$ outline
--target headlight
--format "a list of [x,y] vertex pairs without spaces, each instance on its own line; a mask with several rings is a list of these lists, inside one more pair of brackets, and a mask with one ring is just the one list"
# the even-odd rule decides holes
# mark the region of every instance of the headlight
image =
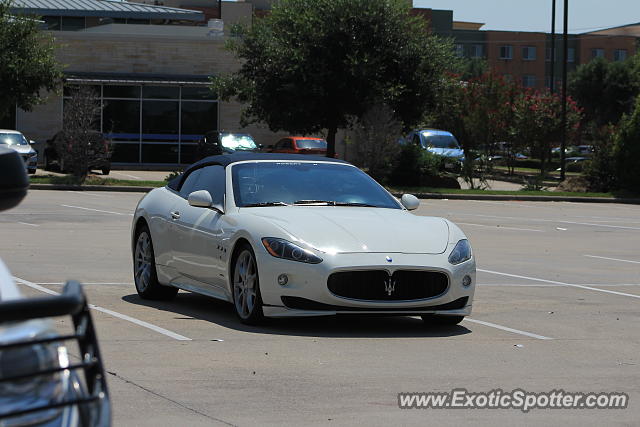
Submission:
[[291,242],[277,238],[267,237],[262,239],[262,242],[266,250],[274,257],[307,263],[316,264],[322,262],[322,259],[317,256],[310,251],[299,246]]
[[448,258],[449,263],[456,265],[466,261],[470,259],[472,255],[471,247],[467,239],[463,239],[458,242],[451,253]]

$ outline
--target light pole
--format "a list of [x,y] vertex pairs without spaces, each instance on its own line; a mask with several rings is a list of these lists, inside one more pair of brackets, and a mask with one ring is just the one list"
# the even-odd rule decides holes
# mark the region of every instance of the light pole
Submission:
[[556,11],[556,0],[552,0],[552,11],[551,34],[551,53],[550,64],[551,68],[550,73],[550,89],[551,93],[555,93],[555,56],[556,52],[555,45],[555,35],[556,35],[555,31]]
[[561,142],[561,180],[564,181],[565,177],[565,159],[566,137],[567,115],[567,74],[568,52],[568,0],[564,0],[564,17],[563,40],[563,49],[564,53],[563,56],[562,79],[562,119]]

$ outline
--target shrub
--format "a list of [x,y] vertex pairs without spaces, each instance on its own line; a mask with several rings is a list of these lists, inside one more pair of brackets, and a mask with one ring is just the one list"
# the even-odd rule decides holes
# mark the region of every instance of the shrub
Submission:
[[614,153],[616,164],[618,183],[623,188],[635,192],[640,191],[640,96],[636,101],[634,112],[629,116],[624,116],[620,123],[619,130],[615,138],[615,149]]

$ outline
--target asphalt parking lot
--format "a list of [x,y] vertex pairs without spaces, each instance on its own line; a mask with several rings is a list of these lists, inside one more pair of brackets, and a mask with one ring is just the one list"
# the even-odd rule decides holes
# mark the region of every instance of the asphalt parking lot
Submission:
[[[247,327],[237,321],[231,305],[183,292],[172,302],[150,302],[139,299],[132,284],[130,245],[131,214],[142,193],[31,191],[21,206],[0,215],[0,254],[27,295],[42,296],[45,291],[59,291],[65,279],[82,280],[91,303],[107,371],[116,426],[277,425],[320,424],[324,425],[505,424],[527,425],[550,424],[583,425],[637,425],[640,413],[640,205],[432,200],[423,201],[416,214],[443,216],[455,221],[469,235],[479,266],[473,315],[455,327],[425,327],[420,319],[408,317],[334,318],[273,320],[263,327]],[[506,409],[398,409],[397,393],[447,391],[455,388],[479,391],[522,389],[535,392],[555,390],[629,393],[630,401],[627,409],[535,409],[527,413]],[[69,325],[67,320],[58,320],[61,329]]]

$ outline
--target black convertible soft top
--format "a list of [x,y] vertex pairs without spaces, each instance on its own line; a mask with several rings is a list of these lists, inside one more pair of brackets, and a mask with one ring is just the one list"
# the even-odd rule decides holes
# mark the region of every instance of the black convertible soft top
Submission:
[[231,164],[244,161],[260,160],[279,161],[277,160],[292,161],[318,161],[348,164],[348,162],[338,159],[320,156],[297,154],[273,153],[247,152],[243,153],[235,152],[236,153],[211,156],[205,158],[198,161],[187,167],[181,175],[175,178],[168,183],[169,187],[175,190],[179,188],[182,180],[193,170],[210,165],[220,165],[225,167]]

